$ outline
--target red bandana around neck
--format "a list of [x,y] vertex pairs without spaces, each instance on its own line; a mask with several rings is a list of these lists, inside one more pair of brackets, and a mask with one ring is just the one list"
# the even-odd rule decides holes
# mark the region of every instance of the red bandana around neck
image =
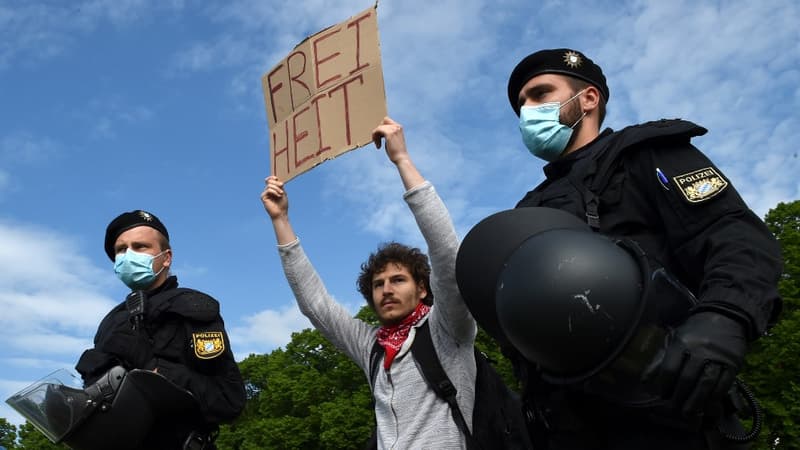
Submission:
[[411,328],[419,322],[430,310],[430,306],[420,302],[412,313],[405,317],[400,324],[392,326],[384,326],[380,327],[377,333],[377,339],[379,343],[385,350],[384,369],[389,369],[394,358],[409,335]]

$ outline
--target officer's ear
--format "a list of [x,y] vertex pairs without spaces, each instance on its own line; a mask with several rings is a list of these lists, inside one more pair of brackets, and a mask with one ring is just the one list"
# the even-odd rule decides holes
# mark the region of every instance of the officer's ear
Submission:
[[172,252],[171,248],[167,248],[169,249],[164,250],[164,254],[162,256],[163,259],[162,263],[163,267],[165,267],[168,271],[171,264],[172,258]]
[[583,95],[580,96],[580,102],[582,111],[589,115],[594,111],[598,109],[600,102],[603,102],[602,97],[599,91],[596,87],[592,85],[587,85],[584,89]]

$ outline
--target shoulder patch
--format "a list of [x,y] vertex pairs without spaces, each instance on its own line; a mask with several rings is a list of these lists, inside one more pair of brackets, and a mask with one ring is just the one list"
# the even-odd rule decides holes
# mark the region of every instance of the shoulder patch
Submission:
[[684,174],[673,177],[674,182],[687,201],[694,203],[699,203],[707,200],[715,196],[723,191],[728,186],[728,182],[712,167],[708,167]]
[[214,331],[209,332],[192,333],[195,355],[200,359],[212,359],[222,354],[225,348],[224,341],[224,337],[222,332]]

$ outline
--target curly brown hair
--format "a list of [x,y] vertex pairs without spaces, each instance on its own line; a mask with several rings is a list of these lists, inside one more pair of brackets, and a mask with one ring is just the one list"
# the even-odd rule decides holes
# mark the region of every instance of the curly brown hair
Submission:
[[389,242],[380,245],[377,251],[370,254],[366,262],[362,263],[361,270],[357,280],[357,288],[367,302],[370,307],[374,308],[372,293],[372,281],[375,274],[383,271],[389,263],[397,263],[407,268],[415,282],[424,286],[428,295],[421,301],[429,306],[433,304],[433,294],[430,288],[430,267],[427,255],[417,248],[411,247],[395,242]]

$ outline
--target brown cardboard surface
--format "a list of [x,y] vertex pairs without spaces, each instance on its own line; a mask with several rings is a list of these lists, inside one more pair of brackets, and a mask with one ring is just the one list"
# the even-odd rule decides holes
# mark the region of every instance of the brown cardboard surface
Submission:
[[271,173],[287,181],[325,161],[371,142],[371,132],[387,114],[377,23],[377,4],[343,22],[325,29],[309,37],[295,47],[296,48],[261,78],[269,125]]

